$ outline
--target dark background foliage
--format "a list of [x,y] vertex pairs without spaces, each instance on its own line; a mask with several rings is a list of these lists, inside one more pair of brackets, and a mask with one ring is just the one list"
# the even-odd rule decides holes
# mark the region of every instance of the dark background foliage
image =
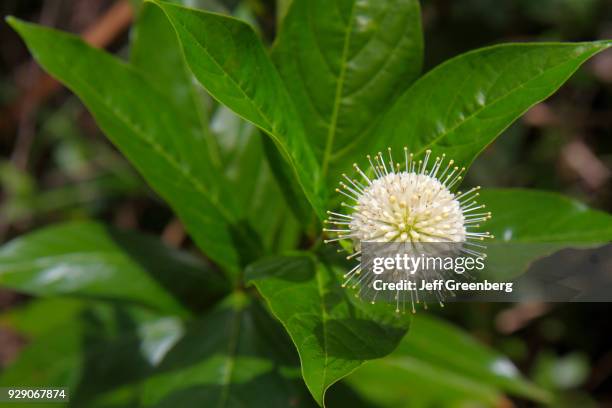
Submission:
[[[142,230],[158,235],[170,246],[189,248],[193,246],[179,222],[165,204],[155,198],[127,163],[105,139],[81,104],[33,63],[21,40],[3,21],[0,26],[0,182],[1,190],[0,241],[4,242],[33,229],[62,220],[95,217],[120,228]],[[593,58],[552,97],[534,107],[480,156],[468,174],[470,184],[499,187],[526,187],[558,191],[577,198],[595,208],[612,212],[612,52],[605,52]],[[564,393],[569,404],[612,404],[612,360],[610,306],[603,303],[559,305],[455,305],[444,312],[448,318],[467,329],[473,335],[509,356],[541,386]],[[612,37],[612,3],[605,0],[430,0],[422,4],[426,46],[425,63],[426,70],[453,56],[473,48],[509,41],[580,41]],[[132,13],[127,3],[104,0],[57,0],[39,1],[9,0],[0,2],[0,15],[11,15],[84,35],[90,42],[119,54],[126,54]],[[227,8],[242,7],[255,17],[265,38],[273,40],[278,19],[277,8],[272,0],[225,1]],[[0,370],[16,358],[26,341],[10,328],[0,325]],[[2,289],[0,293],[0,313],[29,301],[26,297]]]

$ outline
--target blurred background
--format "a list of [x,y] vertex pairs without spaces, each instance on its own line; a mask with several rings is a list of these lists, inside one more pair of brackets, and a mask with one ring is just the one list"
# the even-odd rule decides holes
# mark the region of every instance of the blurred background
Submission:
[[[192,244],[167,206],[154,196],[131,167],[108,142],[78,100],[38,68],[15,33],[2,20],[0,34],[0,243],[34,229],[62,220],[95,218],[122,228],[142,230],[159,236],[169,245],[189,248]],[[519,122],[507,130],[476,162],[468,174],[468,183],[499,187],[522,187],[558,191],[609,213],[612,209],[612,51],[597,55],[575,74],[554,96],[531,109]],[[445,316],[483,342],[505,353],[537,384],[563,395],[568,406],[612,406],[612,307],[606,303],[592,304],[546,305],[456,304],[444,311]],[[473,48],[509,41],[576,41],[612,38],[612,2],[606,0],[432,0],[422,2],[427,70],[444,60]],[[138,2],[103,0],[1,0],[0,16],[11,15],[79,34],[91,44],[119,55],[127,55],[131,25],[138,9]],[[258,28],[269,43],[289,1],[257,0],[220,1],[228,10],[240,9]],[[0,370],[14,361],[29,340],[0,319]],[[28,297],[0,289],[0,315],[28,302]],[[191,6],[209,3],[193,0]]]

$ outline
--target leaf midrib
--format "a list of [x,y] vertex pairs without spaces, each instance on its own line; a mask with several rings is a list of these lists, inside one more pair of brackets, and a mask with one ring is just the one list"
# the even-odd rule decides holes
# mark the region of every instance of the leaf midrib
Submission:
[[228,345],[227,358],[225,366],[226,370],[225,375],[222,379],[221,384],[222,389],[221,394],[217,408],[224,408],[228,406],[229,396],[231,385],[232,376],[234,371],[238,345],[238,341],[240,334],[243,309],[241,307],[234,315],[234,319]]
[[346,74],[348,54],[354,20],[354,16],[356,7],[356,0],[354,0],[351,6],[351,8],[345,34],[343,41],[343,47],[341,59],[341,65],[335,92],[332,114],[328,130],[328,134],[322,162],[322,176],[325,177],[327,173],[332,152],[337,128],[337,122],[341,103],[342,95]]
[[317,289],[319,293],[320,299],[321,312],[322,330],[323,342],[324,360],[322,378],[322,400],[324,397],[325,390],[327,386],[327,371],[329,355],[328,351],[327,332],[327,323],[328,317],[327,312],[327,308],[324,295],[325,295],[324,290],[323,282],[321,281],[320,272],[319,270],[315,270],[315,276],[317,283]]
[[[416,151],[415,155],[421,154],[434,145],[438,143],[441,139],[445,138],[459,128],[471,120],[483,111],[491,107],[501,101],[509,97],[514,93],[525,87],[529,83],[536,81],[541,77],[551,71],[565,64],[572,63],[582,58],[588,51],[579,56],[552,66],[532,77],[527,81],[520,84],[489,103],[484,105],[465,118],[461,121],[447,129],[442,133],[434,138],[424,146]],[[601,48],[596,48],[595,50],[591,49],[589,52],[597,52]],[[555,92],[553,89],[545,98]],[[525,110],[529,108],[528,106]]]
[[154,153],[155,153],[171,165],[171,167],[181,174],[190,184],[194,186],[199,193],[205,196],[206,201],[210,202],[220,213],[224,218],[226,222],[230,223],[234,220],[222,205],[217,200],[198,179],[194,177],[179,164],[175,157],[164,150],[160,144],[149,138],[145,134],[141,132],[126,118],[118,111],[112,108],[98,92],[85,81],[81,81],[80,77],[76,76],[76,82],[80,82],[81,86],[89,90],[89,94],[95,98],[101,106],[105,108],[113,115],[136,136],[151,148]]

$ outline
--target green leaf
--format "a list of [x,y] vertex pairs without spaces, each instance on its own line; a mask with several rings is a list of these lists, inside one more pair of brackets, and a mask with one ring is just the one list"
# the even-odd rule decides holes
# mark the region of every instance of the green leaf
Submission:
[[45,298],[37,299],[24,305],[11,308],[4,313],[0,315],[0,324],[7,327],[25,337],[29,342],[46,334],[56,326],[76,317],[83,311],[86,302],[80,299],[60,297]]
[[358,303],[359,307],[347,298],[354,296],[346,289],[342,288],[338,279],[336,267],[330,263],[316,260],[310,254],[296,254],[265,259],[250,266],[247,270],[247,278],[252,279],[259,291],[266,300],[273,314],[281,321],[297,348],[301,360],[303,377],[311,393],[319,404],[323,405],[326,390],[335,382],[352,372],[367,360],[383,357],[392,351],[405,333],[408,325],[407,319],[393,314],[385,319],[381,319],[382,314],[371,306]]
[[208,145],[209,160],[219,169],[220,161],[218,148],[215,138],[210,134],[208,113],[209,97],[201,87],[195,83],[180,50],[174,30],[162,11],[156,7],[151,7],[144,3],[132,32],[130,59],[131,63],[149,78],[159,89],[165,93],[176,109],[180,109],[189,119],[190,125],[194,127],[194,132],[200,132]]
[[525,242],[606,243],[612,240],[612,215],[604,212],[592,209],[580,202],[556,193],[535,190],[515,189],[482,189],[480,200],[486,204],[494,217],[485,224],[487,229],[499,239],[506,242]]
[[144,385],[143,406],[168,407],[286,407],[290,406],[305,407],[314,405],[299,378],[298,362],[290,343],[282,329],[262,308],[242,294],[238,293],[228,298],[204,319],[191,325],[183,338],[168,352],[151,377]]
[[380,136],[378,145],[369,149],[375,151],[390,146],[398,152],[406,146],[417,155],[431,148],[436,155],[444,154],[465,166],[469,165],[481,151],[514,121],[531,106],[551,95],[591,56],[612,46],[610,41],[585,43],[543,43],[498,45],[469,52],[447,61],[426,74],[401,96],[373,133]]
[[583,248],[606,244],[612,241],[612,215],[589,208],[584,204],[556,193],[533,190],[513,189],[484,189],[479,199],[493,215],[492,219],[483,224],[483,228],[494,234],[496,239],[487,244],[487,274],[498,280],[509,279],[526,271],[530,263],[538,259],[568,247]]
[[46,228],[13,240],[0,248],[0,284],[18,291],[41,296],[66,295],[99,299],[127,301],[149,306],[165,312],[184,314],[191,308],[198,308],[218,297],[227,289],[227,283],[214,273],[206,264],[187,254],[168,248],[153,238],[110,228],[91,222],[76,222]]
[[[16,361],[0,373],[0,386],[48,387],[51,383],[56,387],[68,387],[70,394],[70,406],[103,407],[107,408],[134,407],[138,403],[140,390],[133,386],[145,378],[168,350],[183,334],[183,324],[178,318],[158,315],[137,307],[124,307],[87,301],[71,302],[44,299],[37,300],[12,312],[12,317],[21,323],[15,327],[30,343],[21,351]],[[34,329],[34,325],[42,322],[46,330],[39,333],[40,326]],[[65,406],[57,403],[49,403],[40,406]],[[24,319],[28,321],[25,334],[22,323]],[[48,324],[47,319],[52,319],[53,324]]]
[[213,116],[211,123],[211,129],[218,138],[225,175],[228,182],[237,199],[239,216],[247,220],[249,224],[258,234],[262,241],[264,248],[271,250],[294,248],[297,243],[299,226],[283,196],[269,166],[264,153],[262,144],[264,135],[259,132],[249,123],[239,117],[226,107],[220,105]]
[[242,117],[256,125],[272,138],[284,158],[291,167],[295,178],[318,215],[323,218],[322,189],[319,165],[309,145],[298,115],[280,77],[257,36],[251,27],[243,22],[234,18],[186,8],[162,2],[153,2],[163,10],[175,29],[187,62],[194,75],[212,96]]
[[439,319],[423,314],[417,314],[414,319],[410,332],[400,344],[396,351],[381,360],[368,363],[347,378],[347,382],[363,397],[384,407],[451,406],[464,406],[475,403],[493,407],[499,406],[505,392],[543,402],[548,400],[549,395],[525,379],[510,360],[476,341],[461,330]]
[[56,318],[56,323],[41,335],[36,335],[20,355],[17,361],[0,375],[0,386],[17,385],[32,387],[53,385],[69,387],[71,394],[71,406],[116,407],[153,406],[157,407],[176,406],[183,408],[208,406],[225,407],[245,406],[254,407],[312,407],[314,403],[299,376],[298,359],[282,327],[257,304],[241,294],[231,296],[202,318],[185,323],[174,317],[155,315],[138,308],[113,307],[106,304],[82,303],[76,312],[74,304],[43,300],[13,313],[12,320],[32,320],[25,327],[46,318],[45,306],[67,318],[62,321]]
[[[276,243],[277,234],[282,234],[284,230],[296,230],[296,222],[288,211],[278,188],[265,160],[261,146],[260,135],[255,131],[253,126],[222,105],[218,106],[209,121],[208,111],[212,109],[210,98],[206,92],[193,77],[185,61],[173,27],[159,7],[145,3],[133,32],[131,55],[131,63],[141,70],[149,79],[166,92],[168,98],[174,106],[190,117],[190,123],[195,132],[200,132],[208,144],[211,162],[216,166],[218,174],[225,174],[224,182],[228,183],[236,202],[235,215],[237,219],[248,221],[249,225],[261,238],[265,248],[269,248]],[[292,240],[288,239],[290,246]]]
[[[274,59],[297,106],[322,166],[322,173],[330,173],[330,181],[335,183],[340,173],[346,170],[356,157],[344,154],[349,148],[364,145],[368,136],[368,131],[401,93],[407,89],[418,76],[421,70],[423,47],[419,2],[415,0],[332,0],[302,0],[294,1],[283,23],[274,51]],[[335,167],[329,172],[329,167],[335,163]]]
[[90,47],[74,36],[9,18],[9,23],[23,38],[37,61],[51,74],[64,83],[79,96],[92,113],[100,127],[144,176],[148,182],[175,210],[198,245],[208,256],[234,273],[238,273],[242,260],[237,246],[253,245],[252,238],[236,225],[232,196],[226,192],[217,172],[208,160],[208,148],[205,140],[190,124],[190,117],[175,109],[165,95],[136,70],[99,50]]

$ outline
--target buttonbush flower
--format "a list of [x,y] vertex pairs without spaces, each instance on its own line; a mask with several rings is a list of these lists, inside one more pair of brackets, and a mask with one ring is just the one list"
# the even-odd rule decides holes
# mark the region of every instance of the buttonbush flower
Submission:
[[[390,147],[387,158],[380,152],[372,158],[368,155],[369,168],[365,171],[354,163],[357,178],[350,178],[345,173],[336,191],[348,199],[340,204],[347,211],[337,212],[329,211],[324,232],[334,235],[324,242],[349,240],[355,250],[348,258],[356,257],[360,260],[362,242],[392,242],[413,244],[428,243],[458,243],[461,252],[472,256],[486,257],[482,250],[486,247],[479,242],[493,236],[487,232],[479,232],[480,223],[489,219],[492,213],[485,211],[485,205],[477,202],[480,187],[475,187],[463,192],[454,192],[462,179],[465,168],[460,168],[451,160],[446,161],[445,155],[432,159],[431,150],[427,150],[422,160],[416,161],[405,147],[403,161],[394,161]],[[360,273],[360,264],[345,275],[346,281],[343,286]]]

